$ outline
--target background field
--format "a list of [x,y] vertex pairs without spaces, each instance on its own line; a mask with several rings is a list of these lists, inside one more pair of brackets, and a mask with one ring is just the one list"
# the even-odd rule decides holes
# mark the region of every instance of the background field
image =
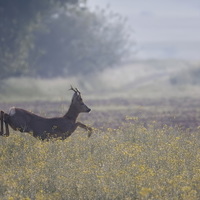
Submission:
[[12,106],[21,107],[47,117],[60,116],[66,112],[70,103],[72,92],[67,90],[71,84],[81,89],[84,102],[93,110],[88,114],[81,114],[78,120],[93,127],[93,135],[88,139],[85,130],[79,129],[64,141],[58,141],[42,142],[27,134],[11,131],[11,137],[0,137],[0,199],[7,199],[167,199],[200,199],[200,100],[199,86],[198,82],[193,83],[195,79],[193,71],[197,69],[198,63],[188,63],[181,61],[168,61],[164,62],[154,61],[148,62],[137,62],[130,66],[124,66],[123,74],[117,69],[113,71],[105,71],[92,77],[71,78],[67,80],[60,78],[49,80],[23,78],[19,79],[9,79],[1,85],[0,109],[6,111]]

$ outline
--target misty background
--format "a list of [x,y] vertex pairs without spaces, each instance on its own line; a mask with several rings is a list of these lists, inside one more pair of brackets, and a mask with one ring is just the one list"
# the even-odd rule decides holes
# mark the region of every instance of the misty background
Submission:
[[170,59],[199,60],[200,42],[200,27],[199,23],[200,17],[200,2],[197,0],[190,0],[192,1],[182,0],[184,1],[176,0],[162,1],[158,0],[144,1],[146,0],[136,1],[126,0],[122,1],[108,0],[97,0],[93,1],[88,1],[88,7],[94,8],[97,6],[101,8],[106,8],[107,6],[124,16],[127,17],[129,26],[134,30],[134,37],[136,41],[138,51],[136,57],[142,59]]
[[139,1],[126,0],[122,1],[110,0],[61,0],[45,1],[21,0],[17,2],[13,0],[0,3],[0,82],[0,100],[5,101],[15,98],[16,100],[50,98],[57,101],[61,93],[65,96],[67,88],[72,84],[79,88],[91,97],[104,98],[110,96],[131,97],[144,96],[150,98],[159,96],[198,96],[200,81],[200,63],[199,59],[200,43],[200,2],[196,0],[187,1],[173,0],[165,1],[155,0],[147,1],[143,0]]

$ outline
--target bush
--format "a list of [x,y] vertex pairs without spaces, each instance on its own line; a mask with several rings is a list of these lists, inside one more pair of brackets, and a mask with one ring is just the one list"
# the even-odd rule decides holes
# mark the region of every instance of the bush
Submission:
[[186,84],[195,85],[199,85],[200,83],[200,68],[198,67],[193,67],[191,68],[190,68],[186,70],[182,71],[178,74],[170,78],[170,83],[173,85],[182,85]]

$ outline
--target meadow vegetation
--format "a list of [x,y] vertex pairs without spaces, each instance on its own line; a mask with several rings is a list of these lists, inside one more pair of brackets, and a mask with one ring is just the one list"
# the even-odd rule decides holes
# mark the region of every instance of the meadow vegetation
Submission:
[[200,198],[200,142],[199,131],[189,133],[176,128],[172,128],[167,126],[157,129],[154,122],[146,127],[139,125],[134,125],[135,118],[127,117],[126,122],[118,129],[95,130],[92,136],[88,139],[86,134],[80,129],[70,137],[64,141],[58,141],[43,142],[38,140],[27,134],[21,134],[17,132],[12,132],[9,138],[0,137],[0,199],[7,199],[90,199],[184,199],[186,200],[191,199],[196,200]]
[[[90,114],[84,114],[80,116],[80,121],[94,128],[92,136],[88,138],[84,130],[78,129],[70,137],[65,140],[40,141],[28,134],[12,131],[9,137],[0,137],[0,199],[4,200],[27,199],[45,200],[86,199],[97,200],[124,199],[129,200],[136,199],[193,200],[200,200],[200,115],[199,84],[186,84],[170,83],[170,74],[175,71],[168,69],[169,73],[161,77],[149,74],[148,78],[143,77],[144,82],[140,83],[134,78],[135,82],[122,83],[119,90],[113,87],[111,82],[110,87],[103,87],[108,77],[102,74],[101,79],[96,77],[92,89],[85,81],[85,85],[81,84],[81,79],[72,79],[66,80],[57,78],[53,80],[15,79],[10,79],[5,82],[0,97],[0,108],[5,111],[11,106],[15,105],[48,117],[61,115],[65,113],[70,102],[71,93],[67,91],[66,85],[82,85],[84,102],[93,109]],[[119,76],[118,72],[114,71],[112,75]],[[130,74],[128,67],[126,73]],[[177,81],[179,76],[174,76]],[[141,77],[144,75],[141,70]]]

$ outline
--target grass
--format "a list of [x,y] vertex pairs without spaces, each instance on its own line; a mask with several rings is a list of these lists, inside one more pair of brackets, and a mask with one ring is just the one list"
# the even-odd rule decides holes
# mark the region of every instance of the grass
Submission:
[[16,132],[12,132],[9,138],[0,137],[0,198],[5,199],[73,199],[163,199],[194,199],[200,199],[200,141],[199,132],[188,133],[177,128],[164,127],[157,129],[154,122],[146,128],[140,125],[134,125],[134,118],[127,118],[127,122],[119,129],[108,129],[104,131],[95,130],[91,138],[87,139],[87,134],[80,129],[70,137],[64,141],[58,141],[44,142],[37,140],[29,135]]
[[[60,78],[50,80],[32,79],[25,78],[19,79],[7,79],[1,87],[0,104],[1,109],[7,111],[9,107],[15,105],[45,116],[59,116],[65,113],[68,107],[72,94],[67,91],[71,84],[78,87],[81,91],[85,102],[93,111],[89,114],[80,115],[80,121],[97,128],[89,140],[85,131],[79,129],[64,141],[58,141],[42,142],[27,134],[12,131],[8,138],[0,137],[0,199],[7,200],[24,199],[48,200],[83,199],[100,200],[121,199],[130,200],[135,199],[194,200],[200,199],[200,129],[199,125],[200,117],[199,85],[183,84],[172,85],[169,81],[170,75],[179,70],[174,70],[174,65],[167,71],[163,68],[160,73],[166,71],[166,75],[161,77],[152,75],[156,69],[153,61],[151,70],[139,70],[138,65],[134,66],[135,73],[131,73],[132,69],[128,67],[124,69],[125,76],[121,76],[122,71],[109,71],[98,77],[93,77],[93,80],[86,81],[72,78],[67,80]],[[131,75],[139,73],[141,78],[135,79]],[[180,64],[180,69],[185,68],[185,65]],[[146,76],[146,71],[152,72]],[[126,75],[127,80],[123,79]]]

